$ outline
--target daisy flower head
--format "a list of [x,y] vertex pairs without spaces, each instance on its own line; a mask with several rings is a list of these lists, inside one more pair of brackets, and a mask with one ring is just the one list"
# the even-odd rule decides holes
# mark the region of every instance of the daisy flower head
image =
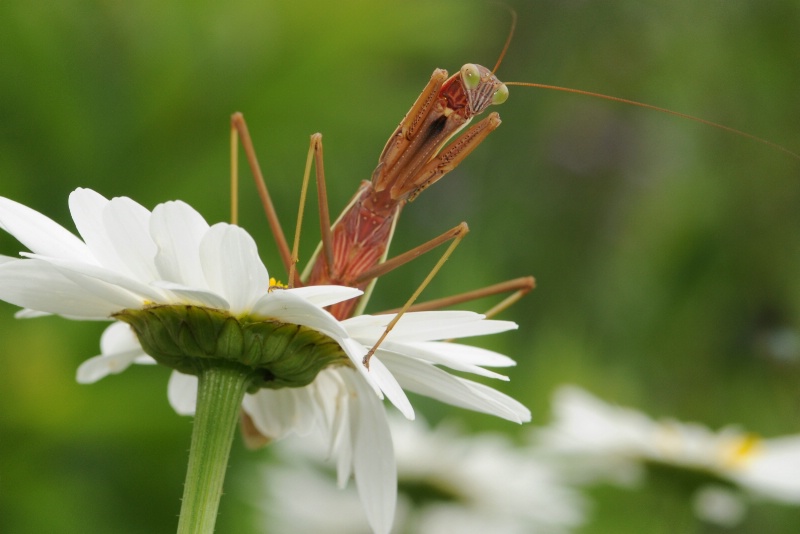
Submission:
[[310,383],[318,371],[328,365],[362,356],[347,352],[346,331],[323,307],[359,295],[360,291],[335,285],[292,289],[275,289],[252,238],[241,228],[223,222],[210,226],[197,211],[181,201],[160,203],[152,212],[125,196],[109,200],[89,189],[78,189],[69,196],[69,207],[80,238],[49,218],[10,199],[0,198],[0,226],[29,249],[18,258],[3,257],[0,267],[0,299],[25,308],[17,315],[27,317],[53,313],[73,319],[122,321],[111,325],[101,338],[102,355],[86,361],[77,372],[79,382],[93,382],[110,373],[119,373],[133,363],[162,363],[190,374],[211,360],[227,360],[253,369],[255,387],[276,387]]
[[519,423],[530,421],[530,412],[518,402],[484,384],[449,373],[449,369],[505,381],[507,377],[485,368],[515,366],[514,360],[490,350],[442,341],[516,329],[514,322],[489,320],[476,313],[447,311],[407,313],[400,318],[366,366],[363,359],[381,338],[393,315],[361,316],[340,321],[323,308],[362,295],[359,289],[325,285],[286,289],[271,281],[251,237],[238,226],[222,223],[210,226],[194,209],[179,201],[159,204],[152,212],[128,198],[107,199],[88,189],[77,189],[70,197],[70,209],[81,239],[42,214],[12,201],[0,198],[0,226],[28,248],[19,259],[3,257],[0,266],[0,298],[24,308],[21,317],[56,314],[74,319],[115,320],[101,337],[101,354],[81,364],[77,379],[85,384],[122,371],[134,363],[162,363],[174,369],[168,388],[168,399],[179,414],[193,414],[198,404],[198,377],[211,367],[231,367],[249,376],[242,404],[245,436],[253,444],[313,433],[321,434],[337,464],[338,481],[343,487],[352,475],[373,531],[388,532],[393,521],[397,492],[396,466],[391,435],[382,399],[387,398],[408,420],[415,416],[405,390]]

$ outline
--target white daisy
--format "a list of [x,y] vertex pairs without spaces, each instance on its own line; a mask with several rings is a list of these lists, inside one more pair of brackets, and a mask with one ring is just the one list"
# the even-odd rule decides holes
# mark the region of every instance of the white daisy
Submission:
[[[515,447],[506,436],[493,434],[465,435],[452,426],[440,425],[431,431],[423,424],[411,424],[396,417],[390,417],[390,426],[396,450],[400,493],[398,511],[392,532],[401,533],[437,534],[441,532],[519,534],[566,533],[583,523],[585,503],[578,493],[564,485],[555,471],[535,458],[527,449]],[[314,441],[293,439],[282,442],[277,448],[280,464],[267,466],[263,471],[263,480],[270,498],[259,505],[265,512],[267,525],[276,531],[302,533],[319,532],[357,534],[371,532],[367,521],[357,508],[357,497],[353,491],[334,492],[321,461],[321,450]]]
[[[393,316],[363,316],[340,322],[321,308],[362,294],[359,290],[336,286],[316,286],[292,289],[274,289],[251,237],[241,228],[223,223],[209,226],[195,210],[179,201],[159,205],[151,212],[128,198],[106,199],[91,190],[77,189],[70,197],[70,208],[81,239],[48,218],[13,201],[0,198],[0,226],[29,248],[23,259],[3,258],[0,262],[0,298],[25,308],[21,315],[59,314],[73,319],[122,320],[111,325],[101,338],[101,354],[80,365],[77,379],[85,384],[123,370],[133,363],[153,363],[148,354],[182,372],[194,374],[194,358],[225,358],[231,350],[239,361],[259,370],[257,382],[242,404],[254,434],[276,440],[293,433],[303,435],[315,430],[322,432],[337,459],[340,485],[353,474],[370,522],[375,532],[389,532],[396,501],[396,471],[391,437],[381,401],[384,395],[410,420],[415,415],[403,388],[461,407],[491,414],[519,423],[530,420],[530,413],[521,404],[485,385],[452,375],[439,366],[492,378],[508,379],[482,366],[514,366],[512,359],[488,350],[436,341],[505,331],[517,327],[513,322],[487,320],[471,312],[428,312],[405,314],[365,368],[361,362]],[[168,397],[177,411],[187,414],[194,412],[197,383],[196,377],[176,372],[170,379]]]
[[[633,409],[611,405],[574,386],[565,386],[555,393],[553,406],[554,420],[551,425],[537,432],[537,441],[553,454],[567,460],[565,464],[584,482],[601,479],[635,484],[641,480],[647,463],[663,464],[709,474],[709,482],[718,479],[737,486],[753,497],[800,505],[800,435],[763,439],[734,427],[728,427],[715,432],[702,425],[671,420],[656,421]],[[724,509],[735,511],[736,507],[731,505],[731,493],[725,498],[724,507],[720,505],[720,493],[701,488],[696,497],[695,507],[707,519]],[[737,511],[729,517],[741,517],[741,513]]]

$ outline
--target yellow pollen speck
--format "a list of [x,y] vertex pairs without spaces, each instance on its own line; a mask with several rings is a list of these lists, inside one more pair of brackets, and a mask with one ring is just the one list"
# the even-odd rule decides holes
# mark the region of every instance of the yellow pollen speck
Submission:
[[271,277],[269,281],[269,286],[268,291],[270,292],[274,290],[275,289],[285,289],[289,287],[285,284],[279,281],[273,277]]

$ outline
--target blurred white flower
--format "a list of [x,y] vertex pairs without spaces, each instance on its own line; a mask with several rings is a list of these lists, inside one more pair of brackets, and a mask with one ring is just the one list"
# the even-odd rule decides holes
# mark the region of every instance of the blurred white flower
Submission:
[[698,489],[693,497],[693,508],[696,516],[704,521],[729,528],[734,527],[742,522],[747,512],[747,507],[740,493],[722,485],[714,484],[709,484]]
[[[564,485],[554,470],[536,459],[529,449],[515,447],[506,436],[493,434],[465,435],[451,426],[441,425],[432,430],[421,424],[412,424],[394,417],[389,420],[396,450],[400,494],[398,512],[391,532],[396,534],[487,533],[506,534],[567,533],[584,522],[584,505],[581,495]],[[322,463],[325,449],[310,441],[287,440],[276,446],[280,462],[264,468],[263,477],[270,499],[258,504],[265,512],[265,525],[273,531],[306,534],[321,532],[332,534],[357,534],[371,532],[367,519],[357,511],[357,497],[353,491],[334,491]]]
[[[574,386],[564,386],[555,393],[553,404],[554,421],[548,426],[536,432],[536,442],[555,459],[560,459],[577,482],[590,482],[598,479],[630,484],[641,481],[646,463],[657,463],[708,474],[710,480],[716,478],[737,486],[754,498],[768,499],[791,504],[800,504],[800,435],[764,439],[730,426],[715,432],[701,425],[670,420],[656,421],[636,410],[611,405]],[[695,509],[708,511],[704,516],[710,520],[715,513],[720,517],[714,522],[723,523],[741,515],[731,499],[736,493],[729,493],[723,499],[719,494],[700,491],[696,497]]]

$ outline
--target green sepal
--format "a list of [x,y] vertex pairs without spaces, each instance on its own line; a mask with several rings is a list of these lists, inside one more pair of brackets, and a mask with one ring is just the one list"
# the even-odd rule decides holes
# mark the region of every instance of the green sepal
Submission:
[[262,388],[302,387],[311,383],[320,371],[330,365],[350,365],[350,359],[335,340],[312,328],[271,319],[248,317],[235,317],[221,310],[189,305],[158,305],[140,309],[127,309],[114,315],[115,318],[130,325],[136,334],[143,349],[159,363],[187,374],[198,375],[201,368],[207,367],[211,360],[219,360],[220,364],[241,366],[254,377],[248,392],[252,393]]

